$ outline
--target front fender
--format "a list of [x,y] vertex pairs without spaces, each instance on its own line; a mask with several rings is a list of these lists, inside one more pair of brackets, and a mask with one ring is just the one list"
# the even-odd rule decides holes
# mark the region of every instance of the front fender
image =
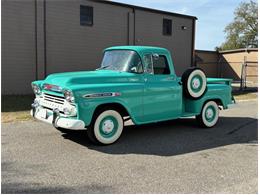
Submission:
[[81,100],[78,104],[78,119],[83,120],[87,127],[91,122],[95,111],[97,108],[103,105],[114,104],[118,104],[123,107],[125,108],[132,120],[134,124],[139,124],[139,118],[143,117],[142,116],[142,109],[140,109],[136,108],[141,106],[140,105],[139,103],[138,107],[137,104],[135,106],[133,101],[132,104],[131,102],[132,107],[129,107],[129,103],[122,99],[116,98],[111,99],[107,98],[102,98],[102,100],[97,100],[93,101],[85,100]]
[[[143,116],[143,83],[136,83],[132,84],[126,83],[119,84],[114,84],[92,85],[87,88],[79,90],[74,90],[76,99],[76,102],[78,106],[78,117],[82,120],[88,125],[91,123],[92,117],[97,107],[101,105],[106,104],[116,103],[122,105],[128,112],[130,116],[135,124],[139,124]],[[121,95],[115,96],[103,96],[99,94],[106,94],[109,93],[117,93]],[[94,93],[94,96],[89,97],[89,94],[93,95]]]

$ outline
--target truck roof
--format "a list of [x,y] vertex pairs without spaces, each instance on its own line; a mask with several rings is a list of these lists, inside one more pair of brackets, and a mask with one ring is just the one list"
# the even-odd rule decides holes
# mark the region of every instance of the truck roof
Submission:
[[145,46],[113,46],[115,47],[110,47],[105,49],[105,51],[110,50],[131,50],[135,51],[139,53],[147,52],[151,52],[155,53],[153,52],[163,53],[170,52],[167,49],[159,47]]

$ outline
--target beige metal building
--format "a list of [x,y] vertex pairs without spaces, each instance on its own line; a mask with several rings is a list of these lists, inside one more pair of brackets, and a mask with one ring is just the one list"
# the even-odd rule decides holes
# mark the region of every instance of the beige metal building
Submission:
[[195,27],[196,17],[156,10],[108,1],[85,0],[2,0],[2,94],[25,94],[32,93],[30,84],[32,80],[42,79],[51,73],[69,71],[92,70],[99,66],[102,55],[102,51],[104,48],[116,45],[150,45],[168,48],[172,53],[177,73],[179,75],[193,63],[193,59],[195,35]]
[[247,48],[245,49],[241,49],[222,51],[220,52],[212,51],[196,50],[196,56],[197,66],[203,69],[208,77],[212,77],[229,78],[233,79],[236,82],[241,82],[241,80],[249,85],[256,86],[258,81],[258,48]]

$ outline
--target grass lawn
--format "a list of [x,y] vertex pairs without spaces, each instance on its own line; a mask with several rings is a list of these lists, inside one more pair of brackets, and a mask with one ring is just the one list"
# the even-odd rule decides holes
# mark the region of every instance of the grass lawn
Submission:
[[[24,95],[22,96],[2,96],[2,100],[1,117],[2,123],[5,123],[17,121],[34,120],[33,119],[30,114],[31,104],[33,103],[34,97],[33,95]],[[244,92],[238,92],[238,91],[233,93],[236,100],[237,101],[250,100],[257,99],[258,97],[258,93],[256,92],[252,93]]]
[[2,123],[14,122],[15,121],[20,121],[33,120],[32,116],[30,115],[30,111],[28,111],[30,110],[26,111],[10,112],[3,112],[1,113],[1,117]]
[[258,97],[258,93],[256,92],[251,93],[239,92],[236,93],[235,91],[233,94],[236,101],[250,100],[257,99]]
[[4,123],[16,121],[19,121],[32,120],[32,118],[30,114],[31,104],[32,104],[34,99],[34,95],[14,95],[16,96],[10,95],[7,96],[2,96],[1,99],[1,106],[2,104],[1,111],[1,122]]

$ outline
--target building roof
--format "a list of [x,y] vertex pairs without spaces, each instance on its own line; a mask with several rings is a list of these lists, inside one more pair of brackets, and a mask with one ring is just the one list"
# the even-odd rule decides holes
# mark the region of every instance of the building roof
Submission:
[[189,18],[195,20],[197,20],[197,17],[193,16],[187,15],[176,13],[166,11],[155,9],[149,8],[133,5],[122,3],[105,0],[91,0],[89,1],[94,1],[94,2],[107,4],[120,6],[124,7],[128,7],[129,8],[142,10],[151,12],[163,14],[170,15],[178,17]]
[[196,53],[218,53],[218,51],[206,50],[195,50]]
[[228,53],[232,53],[243,52],[258,51],[258,48],[241,48],[241,49],[227,50],[223,51],[219,51],[219,53],[223,54]]
[[258,51],[258,48],[242,48],[240,49],[229,50],[219,51],[203,50],[195,50],[196,53],[218,53],[222,54],[231,53],[246,52],[254,51]]

